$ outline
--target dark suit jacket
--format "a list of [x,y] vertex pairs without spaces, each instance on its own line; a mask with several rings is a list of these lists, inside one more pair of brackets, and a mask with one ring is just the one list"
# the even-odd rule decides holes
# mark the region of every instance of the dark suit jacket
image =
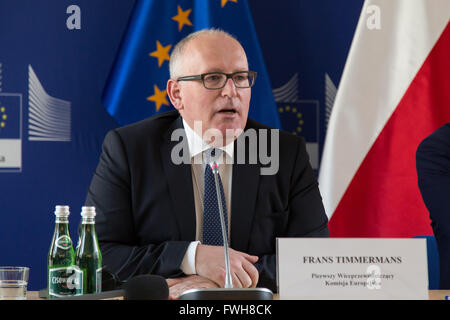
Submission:
[[438,129],[420,143],[416,155],[416,161],[419,187],[425,204],[430,214],[431,224],[437,243],[439,253],[440,267],[440,289],[450,289],[450,123],[448,123]]
[[[195,241],[196,220],[192,177],[190,164],[174,165],[171,160],[171,149],[180,142],[171,140],[171,134],[175,129],[183,127],[181,116],[175,111],[152,117],[134,124],[110,131],[104,140],[102,153],[88,192],[86,204],[95,206],[97,211],[97,231],[104,263],[123,280],[138,274],[157,274],[167,277],[183,276],[180,266],[190,241]],[[276,237],[328,237],[327,220],[316,180],[310,164],[303,139],[280,130],[280,159],[279,170],[276,175],[260,175],[261,164],[233,164],[231,211],[231,248],[260,257],[255,265],[260,275],[258,286],[267,287],[276,292]],[[263,129],[269,128],[249,119],[246,128]]]

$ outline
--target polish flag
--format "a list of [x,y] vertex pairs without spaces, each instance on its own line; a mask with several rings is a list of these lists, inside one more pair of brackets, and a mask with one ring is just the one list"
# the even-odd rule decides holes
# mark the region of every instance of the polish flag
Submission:
[[407,237],[432,234],[428,212],[423,202],[418,187],[415,160],[415,153],[420,142],[437,128],[450,120],[450,0],[367,0],[364,4],[340,83],[329,122],[319,176],[319,185],[329,221],[330,237]]

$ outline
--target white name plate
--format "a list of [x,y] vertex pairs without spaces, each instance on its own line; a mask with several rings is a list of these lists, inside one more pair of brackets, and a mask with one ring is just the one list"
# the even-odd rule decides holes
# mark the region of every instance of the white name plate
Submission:
[[337,238],[277,238],[277,265],[278,287],[280,299],[333,299],[337,300],[356,299],[428,299],[428,275],[426,245],[426,239]]

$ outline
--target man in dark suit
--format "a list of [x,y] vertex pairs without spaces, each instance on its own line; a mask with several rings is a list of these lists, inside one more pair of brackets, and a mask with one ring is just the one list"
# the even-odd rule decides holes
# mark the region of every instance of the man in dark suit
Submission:
[[[245,51],[236,39],[221,30],[205,30],[190,35],[174,47],[171,56],[167,92],[172,103],[177,110],[152,117],[134,124],[110,131],[105,138],[102,155],[89,188],[86,204],[97,207],[97,230],[104,263],[123,280],[138,274],[158,274],[167,278],[173,296],[190,287],[215,287],[224,285],[224,263],[223,246],[209,245],[204,232],[212,226],[205,224],[207,207],[207,174],[208,164],[204,162],[206,152],[212,149],[219,150],[225,160],[220,166],[221,190],[225,199],[223,204],[227,217],[230,240],[230,264],[234,287],[267,287],[276,292],[276,237],[328,237],[327,217],[324,210],[316,179],[310,164],[303,139],[281,131],[271,132],[269,128],[247,118],[251,93],[256,74],[249,72]],[[261,145],[267,145],[273,161],[277,163],[276,170],[270,174],[262,174],[269,164],[260,157],[252,158],[262,152]],[[269,131],[267,135],[256,134],[256,141],[252,141],[252,133],[259,133],[264,130]],[[206,133],[212,131],[216,133],[212,138]],[[241,157],[243,144],[245,157]],[[180,164],[179,158],[187,160]]]
[[450,123],[447,123],[438,129],[422,141],[417,150],[416,155],[416,161],[419,187],[425,204],[430,214],[431,223],[436,240],[438,248],[440,264],[440,289],[450,289]]

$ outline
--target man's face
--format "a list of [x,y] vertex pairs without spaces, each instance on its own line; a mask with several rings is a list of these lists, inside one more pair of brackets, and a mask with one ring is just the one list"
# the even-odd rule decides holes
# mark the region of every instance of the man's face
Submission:
[[[244,129],[248,115],[251,92],[251,88],[236,88],[232,79],[228,79],[224,88],[214,90],[206,89],[200,81],[181,81],[176,83],[179,89],[180,101],[176,107],[189,126],[194,129],[194,121],[202,121],[202,132],[197,134],[203,134],[207,130],[213,128],[220,130],[222,136],[226,137],[226,129]],[[248,70],[247,58],[243,49],[237,41],[224,35],[213,35],[205,34],[189,42],[184,49],[179,76],[197,75],[210,72],[216,72],[231,73]],[[228,144],[232,138],[228,136]]]

